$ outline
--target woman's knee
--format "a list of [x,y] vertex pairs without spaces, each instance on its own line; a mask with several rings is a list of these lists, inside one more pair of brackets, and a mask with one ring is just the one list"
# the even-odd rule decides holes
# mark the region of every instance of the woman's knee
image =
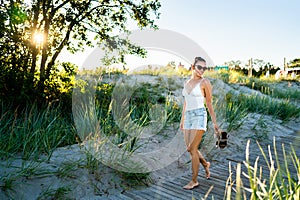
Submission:
[[188,147],[188,152],[192,155],[190,156],[197,155],[198,157],[199,153],[198,155],[198,149],[196,148],[190,147],[189,149]]

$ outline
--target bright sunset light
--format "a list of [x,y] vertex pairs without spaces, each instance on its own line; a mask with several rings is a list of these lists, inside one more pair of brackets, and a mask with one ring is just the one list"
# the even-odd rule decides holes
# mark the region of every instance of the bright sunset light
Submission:
[[37,44],[39,44],[43,43],[44,37],[45,36],[41,33],[37,31],[34,33],[34,37],[32,38],[34,38],[34,42]]

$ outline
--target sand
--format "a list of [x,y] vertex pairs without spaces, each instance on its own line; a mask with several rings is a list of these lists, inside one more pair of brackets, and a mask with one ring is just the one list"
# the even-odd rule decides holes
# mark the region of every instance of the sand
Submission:
[[[104,199],[108,196],[139,187],[145,187],[158,181],[179,176],[185,173],[191,173],[189,153],[185,152],[168,165],[162,168],[152,172],[148,178],[138,184],[128,179],[128,174],[119,172],[105,165],[96,159],[90,156],[83,146],[76,144],[56,149],[48,161],[46,156],[41,156],[39,161],[24,161],[20,157],[16,156],[7,160],[0,160],[0,199],[51,199],[55,198],[70,199]],[[280,120],[269,116],[264,116],[254,113],[249,113],[239,128],[230,132],[228,146],[224,149],[216,148],[211,125],[206,133],[206,137],[201,147],[201,150],[206,158],[212,165],[216,165],[228,162],[228,158],[234,158],[234,156],[244,155],[247,141],[249,140],[253,143],[258,139],[263,145],[272,144],[273,137],[280,137],[291,134],[300,129],[300,118],[294,119],[284,123]],[[139,149],[139,152],[154,151],[167,145],[178,132],[179,123],[166,126],[159,134],[153,135],[138,142],[142,143],[148,142]],[[170,78],[145,75],[136,75],[129,78],[123,79],[129,83],[132,83],[136,81],[149,82],[153,84],[160,83],[169,83],[167,87],[174,87],[173,95],[178,102],[182,102],[181,89],[184,79],[171,77],[175,81],[170,82]],[[225,84],[219,80],[211,80],[214,87],[214,94],[222,98],[228,91],[232,90],[237,93],[257,93],[257,92],[243,86],[236,85],[232,86]],[[221,128],[225,130],[227,125],[223,122]],[[111,78],[107,81],[113,81],[118,78]],[[202,168],[199,173],[205,173]],[[257,151],[257,149],[252,149],[252,151]]]

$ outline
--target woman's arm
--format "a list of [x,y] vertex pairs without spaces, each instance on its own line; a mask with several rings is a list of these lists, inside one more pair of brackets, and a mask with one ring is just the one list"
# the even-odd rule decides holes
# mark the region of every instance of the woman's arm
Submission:
[[180,129],[183,130],[184,126],[183,128],[184,118],[185,116],[184,115],[186,107],[186,103],[184,99],[183,109],[182,107],[181,121],[180,124]]
[[218,131],[219,126],[218,128],[216,117],[212,103],[212,86],[209,80],[207,79],[206,78],[203,82],[203,87],[206,100],[206,105],[208,109],[210,115],[213,123],[214,125],[215,130]]

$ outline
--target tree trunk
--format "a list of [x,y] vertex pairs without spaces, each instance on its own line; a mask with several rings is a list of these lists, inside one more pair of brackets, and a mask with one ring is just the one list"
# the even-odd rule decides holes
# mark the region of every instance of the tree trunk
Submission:
[[[50,25],[50,19],[47,12],[48,12],[48,2],[43,1],[42,10],[43,8],[43,19],[45,24],[44,25],[43,35],[44,39],[42,49],[42,55],[40,69],[40,79],[38,85],[38,90],[39,94],[44,94],[45,84],[46,77],[45,74],[45,70],[48,54],[48,37]],[[40,96],[41,98],[41,100],[45,100],[44,97],[45,96]]]
[[37,57],[38,53],[38,49],[36,45],[36,42],[33,37],[36,31],[37,31],[38,17],[39,15],[40,1],[38,0],[36,5],[34,6],[33,7],[34,12],[33,23],[31,30],[31,34],[32,40],[31,39],[32,46],[31,44],[32,50],[32,60],[30,72],[31,75],[34,76],[34,74],[36,67]]

